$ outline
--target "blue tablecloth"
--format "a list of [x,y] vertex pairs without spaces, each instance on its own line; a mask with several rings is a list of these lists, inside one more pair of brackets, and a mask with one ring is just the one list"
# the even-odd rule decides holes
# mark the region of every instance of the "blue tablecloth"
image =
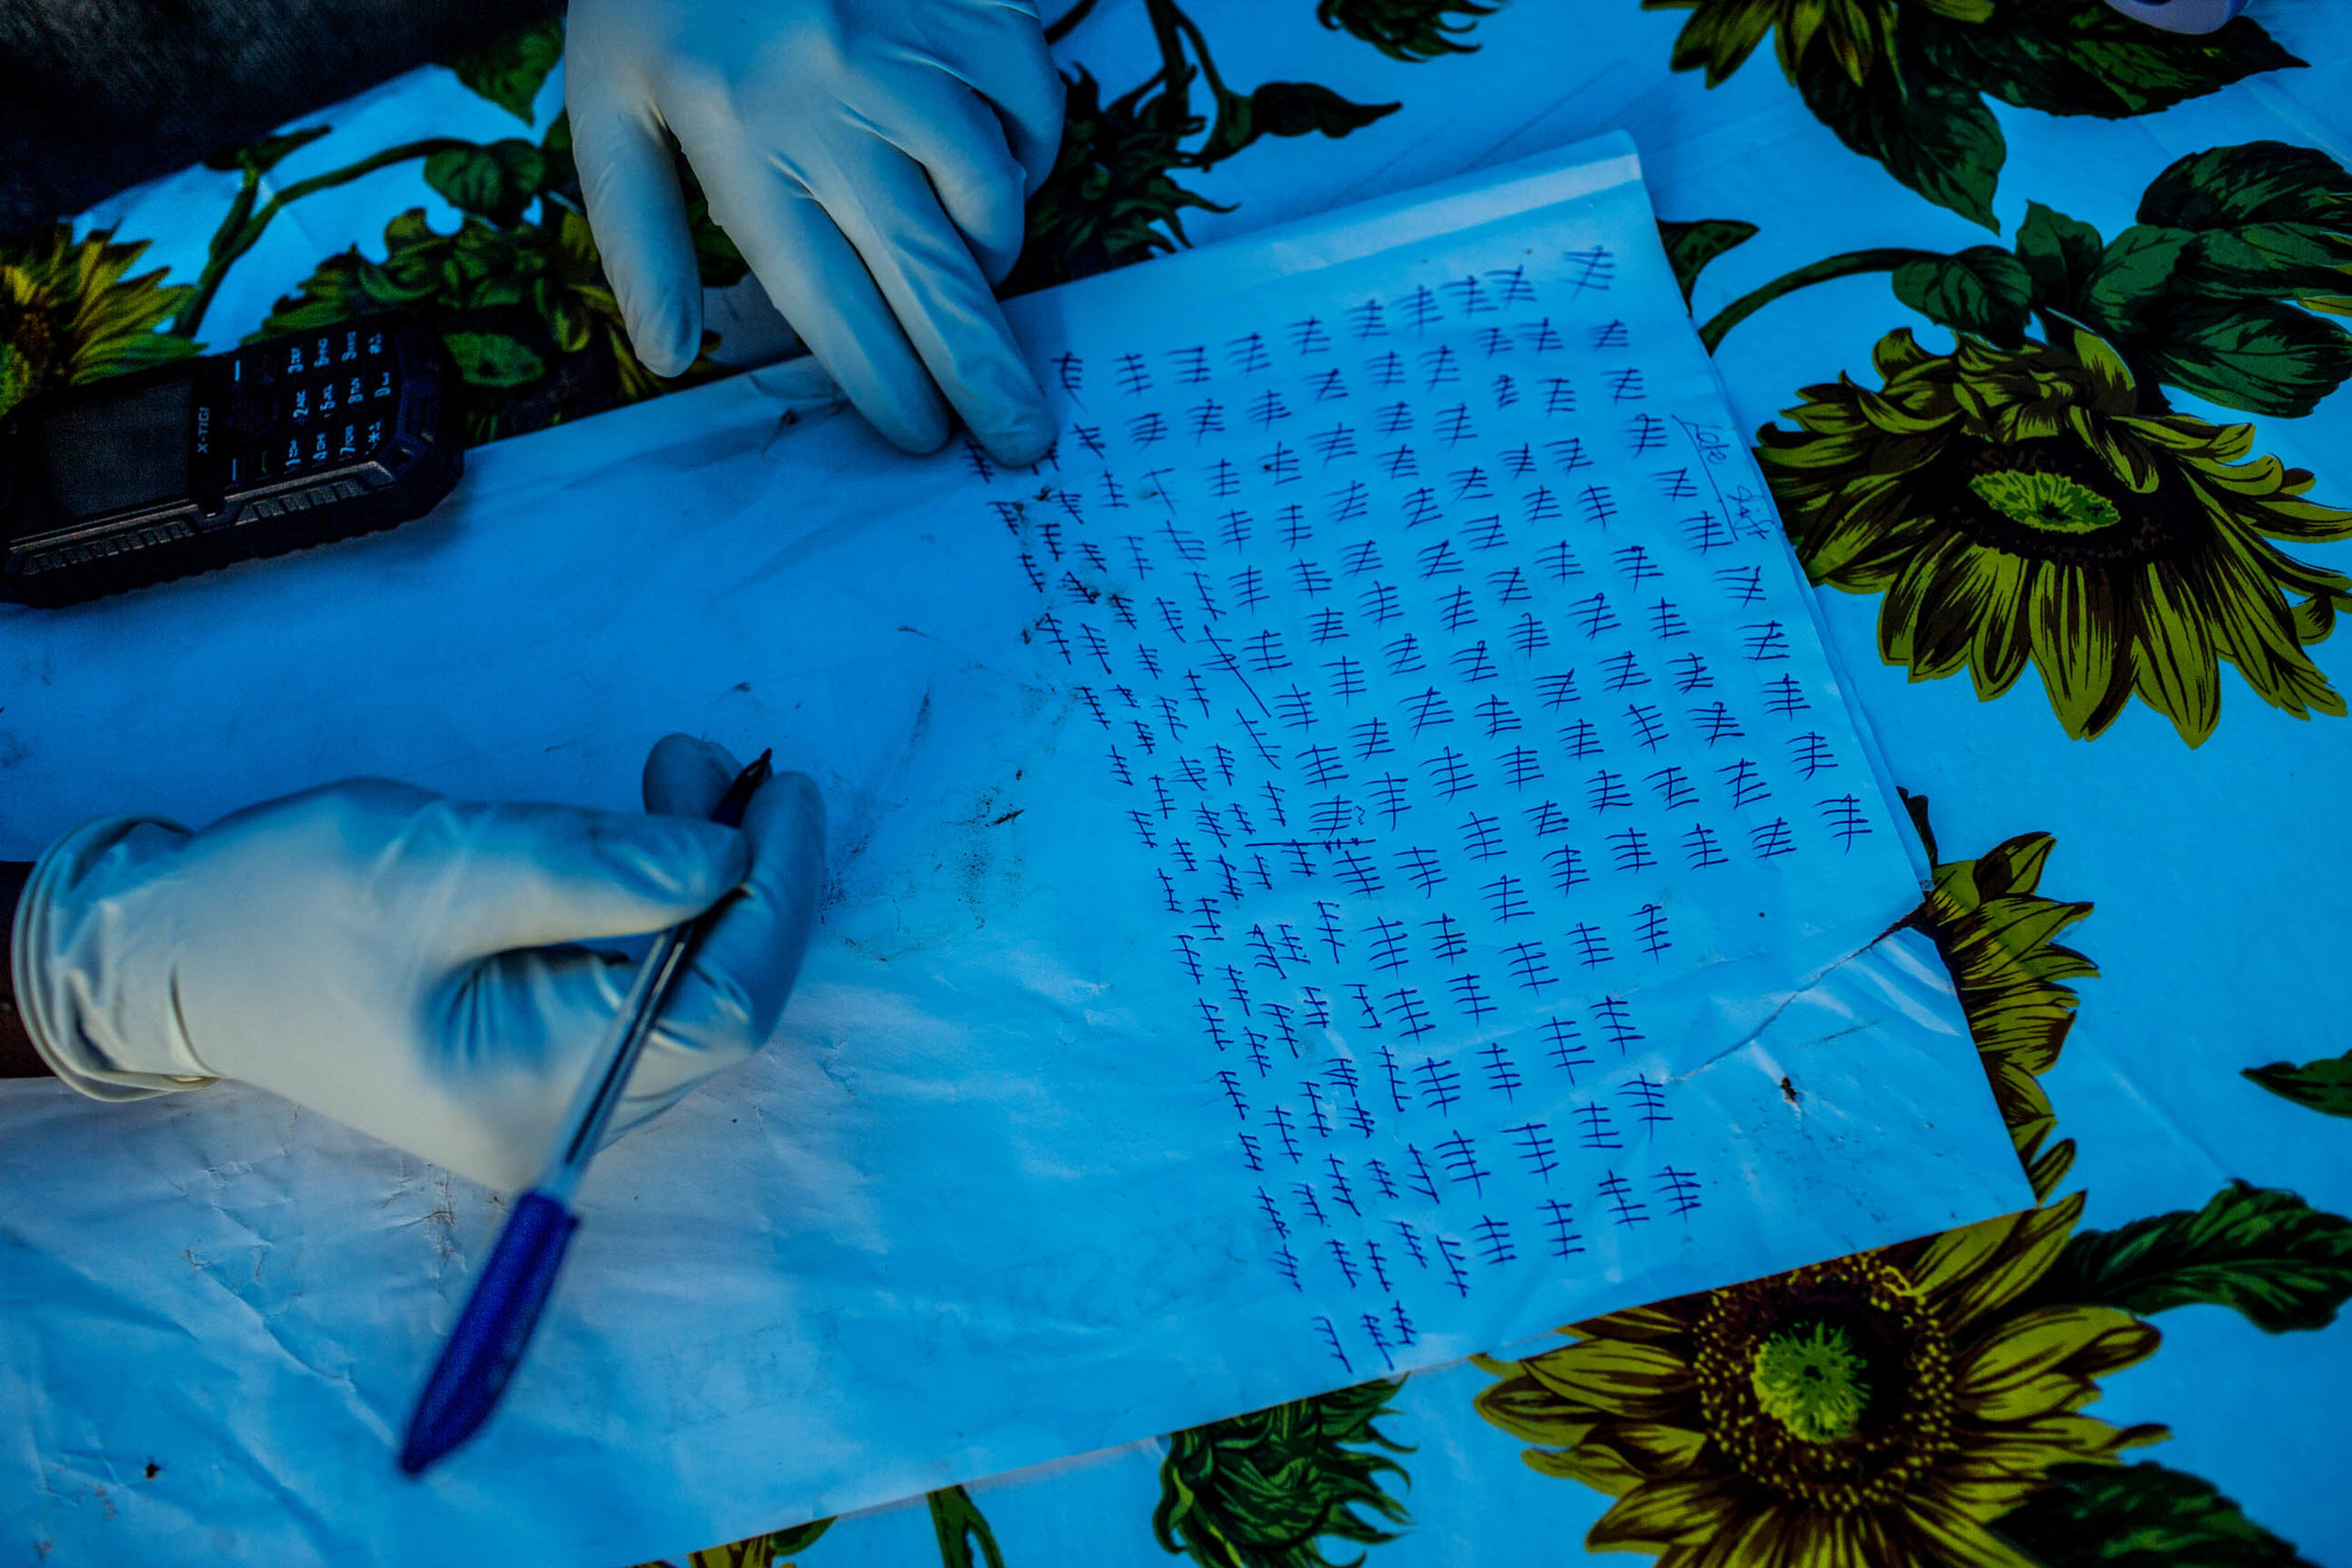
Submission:
[[[2352,752],[2328,631],[2350,582],[2352,402],[2334,394],[2352,368],[2352,174],[2345,171],[2352,20],[2318,0],[2273,0],[2205,40],[2138,28],[2092,0],[1665,0],[1638,5],[1322,0],[1319,8],[1084,0],[1054,25],[1071,85],[1063,164],[1038,198],[1017,288],[1055,281],[1622,126],[1634,135],[1693,309],[1939,869],[1915,922],[1944,952],[2042,1208],[2021,1217],[1564,1329],[1558,1348],[1521,1363],[1469,1363],[702,1554],[703,1563],[1153,1563],[1175,1552],[1231,1568],[1559,1561],[1583,1545],[1705,1565],[2352,1562],[2352,1507],[2340,1481],[2352,1344],[2334,1318],[2352,1285],[2352,1060],[2339,1028],[2349,827],[2333,819]],[[551,24],[453,68],[418,73],[0,253],[0,407],[41,388],[395,305],[434,314],[468,380],[469,434],[486,441],[662,391],[628,354],[575,201]],[[702,246],[719,334],[695,378],[780,352],[787,340],[707,221]]]

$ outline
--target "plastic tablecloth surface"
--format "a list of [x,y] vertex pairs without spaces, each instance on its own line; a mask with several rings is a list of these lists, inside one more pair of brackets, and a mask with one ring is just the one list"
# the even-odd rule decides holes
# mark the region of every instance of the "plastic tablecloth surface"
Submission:
[[[2352,756],[2330,625],[2348,604],[2352,339],[2352,173],[2345,172],[2352,19],[2320,0],[2271,0],[2210,40],[2171,39],[2085,0],[1698,0],[1668,5],[1323,0],[1319,8],[1085,0],[1053,24],[1072,90],[1063,163],[1032,205],[1031,244],[1013,288],[1057,281],[1621,128],[1633,134],[1677,269],[1885,752],[1936,860],[1935,890],[1911,920],[1946,959],[2040,1209],[1880,1252],[1575,1324],[1524,1360],[1462,1363],[699,1553],[706,1563],[1221,1563],[1230,1567],[1551,1561],[1616,1551],[1694,1564],[2352,1562],[2352,1506],[2338,1481],[2352,1352],[2336,1312],[2352,1290],[2352,1059],[2337,1028],[2347,830],[2330,811]],[[550,25],[312,117],[294,132],[123,197],[0,258],[0,400],[394,305],[435,315],[467,378],[469,436],[487,441],[660,393],[627,353],[574,205],[560,111],[561,32]],[[695,377],[776,356],[788,341],[714,230],[703,246],[717,338]],[[161,1455],[112,1486],[170,1488],[178,1479]]]

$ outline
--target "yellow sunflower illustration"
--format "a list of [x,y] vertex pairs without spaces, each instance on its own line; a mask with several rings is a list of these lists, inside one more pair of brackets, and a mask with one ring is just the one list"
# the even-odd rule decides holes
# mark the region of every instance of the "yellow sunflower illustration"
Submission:
[[1881,593],[1880,654],[1921,680],[1969,671],[1981,699],[2005,693],[2031,661],[2067,734],[2093,737],[2114,721],[2135,694],[2169,717],[2192,747],[2208,737],[2220,713],[2218,661],[2228,660],[2264,700],[2298,717],[2345,714],[2345,703],[2302,649],[2328,636],[2337,609],[2352,605],[2352,579],[2291,559],[2271,541],[2309,544],[2352,538],[2352,514],[2305,499],[2313,476],[2252,452],[2251,425],[2217,425],[2181,414],[2140,415],[2131,375],[2097,338],[2077,332],[2072,354],[2034,342],[2001,350],[1963,335],[1950,355],[1931,354],[1897,329],[1873,353],[1883,386],[1875,391],[1847,379],[1805,388],[1793,430],[1764,426],[1757,452],[1812,579],[1852,593]]
[[196,354],[199,345],[157,329],[189,296],[190,288],[162,286],[163,270],[127,277],[147,242],[113,244],[113,230],[96,230],[77,242],[67,225],[57,225],[18,245],[0,247],[0,415],[40,390],[55,386],[81,384]]
[[[2039,1198],[2047,1199],[2074,1164],[2074,1145],[2071,1139],[2042,1148],[2058,1119],[2038,1077],[2056,1065],[2078,1001],[2066,980],[2097,977],[2095,963],[2052,939],[2093,911],[2090,903],[2055,900],[2039,894],[2040,879],[2056,842],[2047,832],[2016,835],[1976,860],[1935,864],[1933,887],[1908,923],[1934,941],[1950,973],[2003,1117]],[[1932,862],[1938,858],[1922,797],[1906,799]]]
[[1485,1418],[1532,1446],[1523,1457],[1538,1472],[1579,1481],[1617,1499],[1586,1535],[1589,1549],[1646,1551],[1674,1568],[2034,1568],[1991,1528],[2059,1465],[2112,1461],[2121,1450],[2169,1435],[2161,1426],[2118,1427],[2079,1412],[2100,1395],[2096,1379],[2145,1359],[2159,1344],[2158,1330],[2122,1309],[2088,1306],[2017,1309],[2018,1299],[2056,1260],[2082,1211],[2079,1194],[2062,1203],[1749,1283],[1594,1319],[1562,1330],[1577,1341],[1517,1363],[1479,1360],[1497,1379],[1474,1402]]

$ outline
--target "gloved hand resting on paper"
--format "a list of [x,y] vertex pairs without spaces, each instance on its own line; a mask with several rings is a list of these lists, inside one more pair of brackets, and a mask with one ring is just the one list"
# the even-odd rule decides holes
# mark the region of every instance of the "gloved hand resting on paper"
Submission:
[[744,255],[771,299],[849,397],[888,439],[913,451],[934,450],[950,435],[942,392],[985,448],[1009,467],[1036,462],[1055,434],[1040,389],[1012,339],[990,288],[1013,267],[1025,234],[1025,198],[1050,172],[1057,153],[1063,93],[1032,0],[574,0],[569,12],[564,89],[585,208],[636,352],[656,373],[676,374],[696,357],[702,332],[701,285],[664,129],[675,135],[708,198],[712,215]]
[[705,1078],[755,1052],[772,1031],[799,970],[823,874],[823,807],[805,775],[779,774],[755,795],[739,831],[705,821],[738,769],[721,748],[675,735],[655,747],[644,773],[644,816],[553,805],[463,803],[387,780],[348,781],[248,808],[197,832],[153,819],[102,818],[60,839],[36,865],[17,911],[11,954],[18,1003],[34,1043],[57,1075],[99,1099],[130,1099],[230,1078],[255,1085],[493,1186],[515,1190],[534,1178],[583,1070],[635,973],[576,943],[653,931],[693,916],[740,888],[701,946],[612,1122],[615,1134],[660,1113]]

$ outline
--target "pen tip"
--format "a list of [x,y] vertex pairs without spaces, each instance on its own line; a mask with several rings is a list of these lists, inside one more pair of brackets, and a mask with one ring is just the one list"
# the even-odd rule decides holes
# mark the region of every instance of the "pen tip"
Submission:
[[428,1378],[407,1427],[397,1465],[404,1473],[415,1477],[470,1437],[495,1408],[532,1335],[578,1221],[560,1201],[535,1190],[524,1194],[516,1204]]
[[446,1455],[472,1431],[470,1423],[453,1433],[441,1421],[413,1420],[405,1434],[397,1463],[399,1470],[407,1477],[418,1477]]

